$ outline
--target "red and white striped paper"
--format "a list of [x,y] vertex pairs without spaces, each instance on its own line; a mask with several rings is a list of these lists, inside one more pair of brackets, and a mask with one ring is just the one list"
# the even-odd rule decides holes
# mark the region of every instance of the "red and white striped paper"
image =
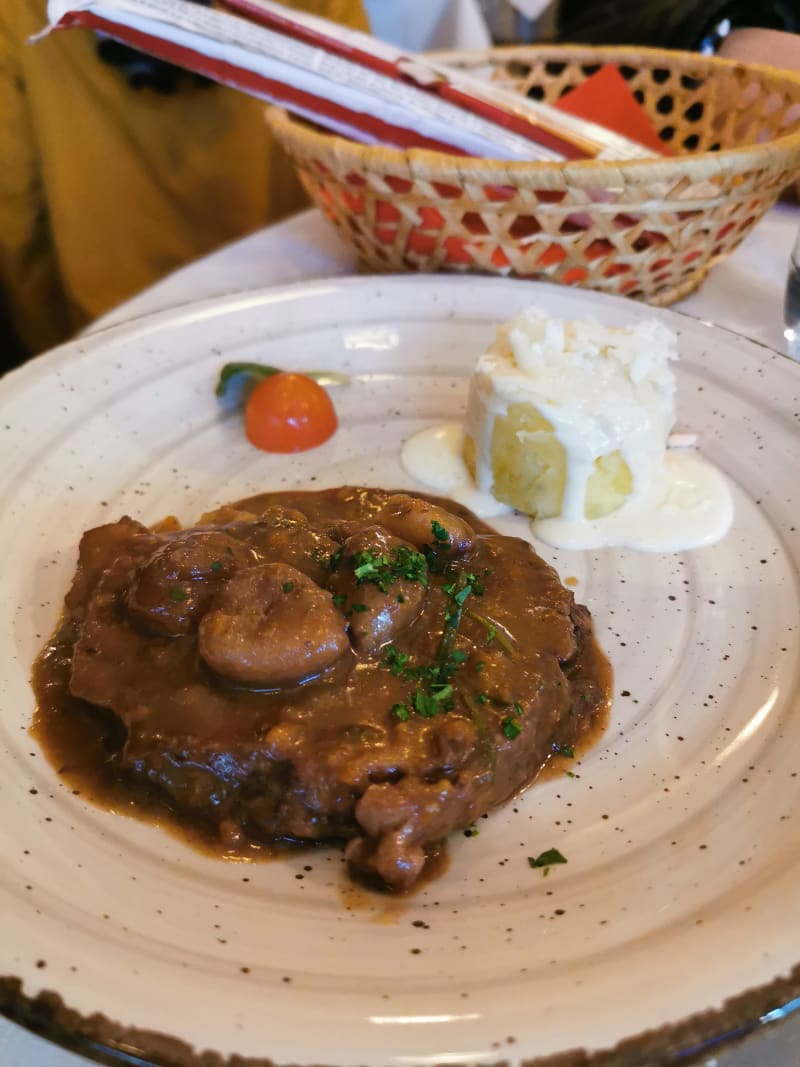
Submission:
[[511,160],[559,160],[598,157],[623,160],[652,155],[652,151],[596,124],[517,95],[418,55],[410,55],[374,38],[320,18],[303,15],[270,0],[222,0],[225,10],[216,10],[181,0],[48,0],[49,29],[88,27],[187,69],[279,105],[324,127],[364,143],[410,148],[430,148],[459,154]]

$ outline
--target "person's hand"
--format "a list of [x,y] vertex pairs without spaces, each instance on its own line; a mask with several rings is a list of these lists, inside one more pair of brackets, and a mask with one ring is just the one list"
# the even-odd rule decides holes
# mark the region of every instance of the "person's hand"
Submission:
[[786,69],[800,70],[800,35],[772,30],[756,28],[747,28],[734,31],[727,36],[720,46],[718,53],[721,57],[736,59],[746,62],[759,63]]
[[[747,28],[732,32],[723,42],[719,49],[719,55],[725,58],[736,59],[746,63],[758,63],[791,70],[800,70],[800,35],[777,31],[757,28]],[[800,200],[800,179],[785,192],[794,200]]]

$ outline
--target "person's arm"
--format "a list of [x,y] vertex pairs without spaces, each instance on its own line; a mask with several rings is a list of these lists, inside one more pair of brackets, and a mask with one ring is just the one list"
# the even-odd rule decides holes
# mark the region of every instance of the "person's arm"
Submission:
[[727,36],[720,46],[719,55],[725,58],[732,58],[747,62],[760,63],[786,69],[800,69],[800,35],[779,31],[756,28],[747,28],[734,31]]
[[[758,63],[791,70],[800,70],[800,34],[755,28],[748,28],[734,31],[722,42],[718,54],[725,58],[736,59],[746,63]],[[797,181],[784,192],[784,198],[800,201],[800,181]]]

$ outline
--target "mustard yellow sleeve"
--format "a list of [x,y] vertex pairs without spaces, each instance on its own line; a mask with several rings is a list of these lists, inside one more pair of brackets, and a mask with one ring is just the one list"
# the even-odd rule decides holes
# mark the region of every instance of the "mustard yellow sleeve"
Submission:
[[58,266],[50,235],[48,207],[29,111],[25,83],[20,62],[20,43],[11,10],[3,3],[0,7],[0,294],[20,339],[30,351],[37,351],[63,340],[70,327],[60,282]]
[[316,16],[327,18],[353,29],[369,32],[369,23],[364,9],[360,0],[281,0],[286,6]]
[[[219,85],[203,89],[187,83],[172,95],[132,90],[121,73],[98,60],[95,34],[85,30],[58,31],[32,45],[29,40],[46,22],[46,0],[0,0],[0,307],[7,306],[17,333],[31,353],[48,348],[173,270],[304,205],[305,197],[291,166],[270,138],[266,127],[263,102]],[[359,0],[292,0],[291,6],[363,29],[368,25]]]

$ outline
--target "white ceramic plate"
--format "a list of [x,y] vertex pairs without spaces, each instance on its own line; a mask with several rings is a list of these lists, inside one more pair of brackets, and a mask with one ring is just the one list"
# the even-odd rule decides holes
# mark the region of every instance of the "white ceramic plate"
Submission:
[[[158,1045],[145,1031],[167,1034],[195,1049],[295,1064],[406,1065],[513,1062],[575,1048],[602,1050],[650,1028],[673,1027],[614,1059],[703,1040],[749,1009],[761,1014],[794,987],[774,984],[800,961],[796,907],[800,869],[800,807],[798,442],[800,368],[764,348],[690,319],[589,293],[508,281],[425,276],[321,282],[166,313],[68,345],[0,383],[0,643],[0,974],[20,977],[25,998],[53,990],[75,1014],[39,1007],[53,1023],[133,1052]],[[471,363],[492,335],[494,323],[537,301],[561,316],[593,314],[612,325],[655,314],[680,334],[679,422],[700,432],[701,452],[727,472],[735,490],[735,526],[721,545],[663,557],[620,550],[578,555],[541,549],[589,606],[615,671],[613,719],[607,736],[567,777],[542,783],[480,824],[480,836],[452,840],[450,870],[402,903],[348,892],[340,854],[333,849],[250,867],[207,858],[152,825],[89,805],[65,788],[26,732],[33,712],[29,666],[56,622],[81,530],[128,512],[151,522],[170,512],[189,520],[211,505],[280,486],[412,485],[397,461],[400,442],[423,426],[460,415]],[[327,446],[295,457],[264,456],[245,443],[237,413],[221,411],[212,389],[222,362],[251,358],[292,368],[336,368],[355,377],[334,395],[342,426]],[[526,858],[553,846],[569,859],[545,878]],[[675,1028],[688,1016],[719,1008],[728,997],[767,986],[735,1009]],[[170,1062],[193,1061],[184,1047],[166,1043],[159,1055]],[[511,517],[496,525],[525,536],[525,520]]]

